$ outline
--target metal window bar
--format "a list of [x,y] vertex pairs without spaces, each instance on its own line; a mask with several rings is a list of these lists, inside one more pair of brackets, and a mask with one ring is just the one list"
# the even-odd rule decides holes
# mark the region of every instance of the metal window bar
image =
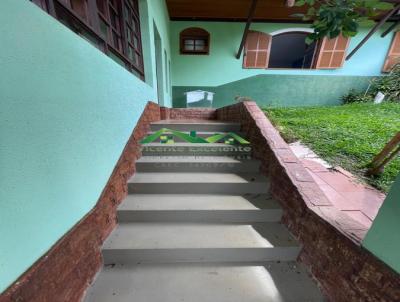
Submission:
[[[144,69],[139,19],[138,5],[137,0],[30,0],[58,20],[67,26],[79,35],[86,39],[109,56],[118,58],[128,70],[138,75],[144,81]],[[129,43],[126,33],[126,22],[136,25],[133,32],[135,38],[131,44],[134,48],[134,55],[129,57]],[[100,26],[106,26],[107,35],[105,37]],[[129,11],[129,15],[124,14],[123,10],[125,6]],[[75,11],[73,7],[79,7],[79,11]],[[135,40],[137,45],[133,44]]]

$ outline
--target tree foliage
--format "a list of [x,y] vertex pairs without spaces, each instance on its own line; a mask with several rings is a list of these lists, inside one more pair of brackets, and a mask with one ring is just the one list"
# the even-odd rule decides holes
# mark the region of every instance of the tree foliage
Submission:
[[304,21],[313,20],[312,27],[314,29],[314,33],[310,34],[307,40],[307,44],[324,37],[334,38],[341,34],[346,37],[354,37],[358,32],[360,26],[370,26],[374,24],[373,18],[383,13],[388,10],[393,9],[393,4],[387,2],[383,2],[379,0],[297,0],[295,3],[296,6],[308,6],[308,10],[306,14],[297,14],[293,16],[302,17]]

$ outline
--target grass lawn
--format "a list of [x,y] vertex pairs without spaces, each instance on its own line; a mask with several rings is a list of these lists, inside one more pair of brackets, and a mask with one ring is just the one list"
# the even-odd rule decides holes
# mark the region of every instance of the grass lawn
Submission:
[[367,165],[377,153],[381,151],[384,146],[400,129],[400,103],[385,103],[380,105],[368,104],[352,104],[339,106],[321,107],[301,107],[264,109],[267,115],[280,131],[286,141],[292,142],[298,139],[308,146],[321,157],[333,165],[338,165],[365,179],[369,183],[382,190],[387,192],[396,176],[400,171],[400,155],[387,166],[383,174],[375,178],[365,178],[364,174]]

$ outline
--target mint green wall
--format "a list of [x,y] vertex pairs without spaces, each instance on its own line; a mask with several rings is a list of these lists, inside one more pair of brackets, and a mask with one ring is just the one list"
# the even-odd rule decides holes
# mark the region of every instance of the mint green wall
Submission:
[[[351,60],[346,62],[343,68],[335,70],[292,70],[242,69],[242,59],[237,60],[235,56],[242,37],[244,27],[244,23],[173,21],[171,25],[171,43],[173,59],[173,66],[174,106],[180,106],[183,99],[182,91],[188,91],[194,89],[202,89],[216,92],[215,107],[232,102],[232,95],[250,96],[263,105],[298,105],[337,104],[341,95],[349,90],[350,84],[354,83],[355,88],[363,89],[367,86],[369,77],[379,75],[385,59],[392,37],[380,38],[379,33],[375,34]],[[210,56],[179,55],[179,33],[184,29],[190,27],[200,27],[209,31],[211,36],[210,47]],[[278,30],[290,28],[306,28],[310,25],[304,24],[253,23],[250,29],[271,33]],[[356,37],[351,40],[350,49],[354,48],[369,30],[365,28]],[[248,85],[254,81],[258,83],[255,85]],[[316,81],[318,75],[321,81]],[[332,80],[335,85],[329,84]],[[274,88],[275,84],[281,84]],[[290,97],[293,93],[296,97]],[[275,82],[279,79],[280,83]]]
[[[156,94],[153,88],[139,79],[63,25],[26,0],[1,0],[0,5],[0,35],[1,39],[0,56],[0,249],[0,293],[14,281],[93,208],[101,193],[147,101],[154,100]],[[146,18],[157,23],[162,34],[165,47],[169,54],[167,21],[165,11],[161,12],[164,1],[152,1]],[[153,74],[154,65],[147,64],[146,73]],[[145,51],[145,59],[151,62],[153,53]],[[145,22],[142,27],[149,32]]]
[[[258,105],[262,107],[327,105],[339,105],[341,96],[353,88],[362,91],[368,86],[371,77],[349,76],[304,75],[275,75],[262,74],[218,86],[173,86],[174,97],[173,102],[174,107],[186,107],[186,99],[185,92],[199,89],[215,93],[213,103],[213,107],[219,108],[231,104],[236,96],[247,96],[257,101]],[[197,106],[203,106],[200,102]]]
[[[244,23],[222,22],[191,22],[175,21],[171,23],[171,42],[174,62],[173,67],[174,78],[173,83],[174,86],[217,86],[256,75],[263,74],[317,75],[375,76],[380,74],[390,43],[392,37],[389,35],[384,38],[380,38],[379,34],[375,34],[368,42],[351,60],[346,62],[343,68],[334,70],[284,70],[242,69],[242,59],[237,60],[234,56],[238,49],[242,36],[244,27]],[[206,56],[179,55],[179,32],[188,27],[200,27],[210,32],[211,38],[210,51],[210,55]],[[271,33],[277,30],[291,28],[305,28],[310,27],[306,24],[253,23],[250,29]],[[351,39],[350,49],[353,49],[369,30],[367,29],[362,29],[360,34]]]
[[[163,0],[140,0],[139,4],[142,32],[142,39],[144,58],[144,64],[146,76],[146,82],[157,90],[155,66],[156,62],[155,60],[154,29],[154,23],[161,37],[162,56],[163,86],[164,88],[169,87],[163,91],[163,103],[159,105],[172,106],[172,90],[170,86],[169,76],[169,70],[165,70],[166,62],[172,61],[171,57],[170,36],[170,24],[169,17],[165,1]],[[166,52],[167,58],[165,55]]]
[[399,174],[384,202],[380,209],[378,214],[374,221],[372,226],[363,242],[363,246],[379,258],[390,266],[400,274],[400,176]]

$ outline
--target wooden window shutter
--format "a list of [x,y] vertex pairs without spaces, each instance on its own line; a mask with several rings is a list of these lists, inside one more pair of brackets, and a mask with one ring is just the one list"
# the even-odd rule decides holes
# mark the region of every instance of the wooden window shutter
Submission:
[[324,38],[321,43],[319,47],[319,51],[318,56],[316,63],[316,69],[336,69],[342,67],[345,61],[346,53],[350,40],[350,38],[343,37],[341,34],[337,37],[332,39]]
[[400,62],[400,32],[396,32],[394,36],[393,40],[383,67],[383,72],[390,72],[393,66]]
[[272,37],[265,33],[253,31],[249,31],[246,40],[244,57],[243,62],[243,68],[261,68],[263,69],[268,67],[269,55],[270,55],[271,43]]

